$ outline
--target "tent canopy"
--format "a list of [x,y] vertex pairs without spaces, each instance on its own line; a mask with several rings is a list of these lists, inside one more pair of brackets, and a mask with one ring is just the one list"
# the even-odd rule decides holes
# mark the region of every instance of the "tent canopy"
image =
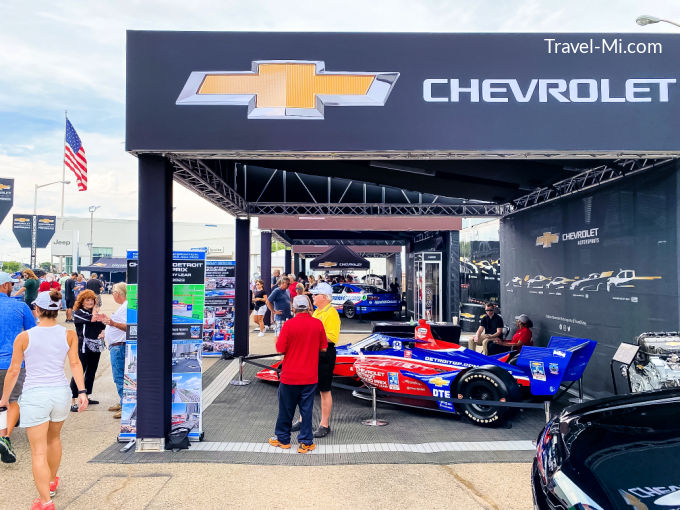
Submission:
[[341,270],[358,269],[369,269],[370,265],[369,261],[361,257],[347,247],[342,245],[338,245],[331,248],[327,251],[311,261],[310,268],[314,270],[324,270],[337,269]]
[[127,268],[127,262],[125,258],[120,258],[104,257],[100,258],[91,265],[79,267],[79,270],[98,272],[126,272]]

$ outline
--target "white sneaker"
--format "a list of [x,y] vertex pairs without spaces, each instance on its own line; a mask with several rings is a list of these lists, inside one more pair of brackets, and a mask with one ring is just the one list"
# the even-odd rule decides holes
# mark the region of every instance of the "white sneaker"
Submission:
[[259,332],[258,335],[258,337],[262,337],[264,336],[264,332]]

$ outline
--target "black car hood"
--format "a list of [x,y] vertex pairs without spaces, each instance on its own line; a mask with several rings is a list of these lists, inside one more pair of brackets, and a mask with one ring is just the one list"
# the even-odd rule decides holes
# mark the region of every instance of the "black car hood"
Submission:
[[657,509],[680,509],[680,393],[676,390],[613,398],[569,408],[560,416],[560,428],[563,451],[566,457],[561,469],[577,484],[601,501],[606,498],[605,508],[614,508],[646,510]]

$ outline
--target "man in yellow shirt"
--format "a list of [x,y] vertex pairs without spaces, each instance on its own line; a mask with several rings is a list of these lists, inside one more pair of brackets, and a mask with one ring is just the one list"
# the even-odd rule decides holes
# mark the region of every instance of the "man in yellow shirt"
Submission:
[[[332,289],[330,285],[324,282],[320,282],[310,291],[313,295],[313,303],[316,308],[312,316],[322,321],[328,342],[328,347],[326,351],[319,354],[318,378],[318,387],[321,399],[321,420],[318,428],[314,433],[314,437],[319,438],[327,436],[330,432],[329,421],[332,408],[332,401],[331,388],[336,356],[335,345],[339,338],[341,321],[338,313],[332,305]],[[299,430],[300,422],[292,426],[293,431]]]
[[339,338],[341,321],[338,312],[332,305],[332,289],[330,285],[322,282],[318,284],[310,291],[313,295],[313,302],[316,309],[312,316],[322,321],[328,341],[328,348],[326,352],[321,352],[319,362],[319,379],[318,384],[321,400],[321,417],[319,428],[314,432],[314,437],[325,437],[330,431],[329,422],[332,406],[331,386],[336,357],[335,345]]

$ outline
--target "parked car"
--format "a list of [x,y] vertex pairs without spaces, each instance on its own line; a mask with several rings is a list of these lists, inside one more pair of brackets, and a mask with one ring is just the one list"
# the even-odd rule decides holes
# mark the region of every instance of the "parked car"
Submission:
[[570,509],[607,510],[619,509],[626,510],[680,509],[680,422],[677,418],[680,414],[680,389],[674,389],[605,398],[570,407],[548,423],[539,435],[532,471],[532,490],[535,510]]
[[332,286],[332,304],[339,312],[344,314],[348,319],[352,319],[359,315],[384,312],[388,313],[392,313],[401,311],[401,300],[400,296],[389,291],[372,285],[348,283],[339,283]]

